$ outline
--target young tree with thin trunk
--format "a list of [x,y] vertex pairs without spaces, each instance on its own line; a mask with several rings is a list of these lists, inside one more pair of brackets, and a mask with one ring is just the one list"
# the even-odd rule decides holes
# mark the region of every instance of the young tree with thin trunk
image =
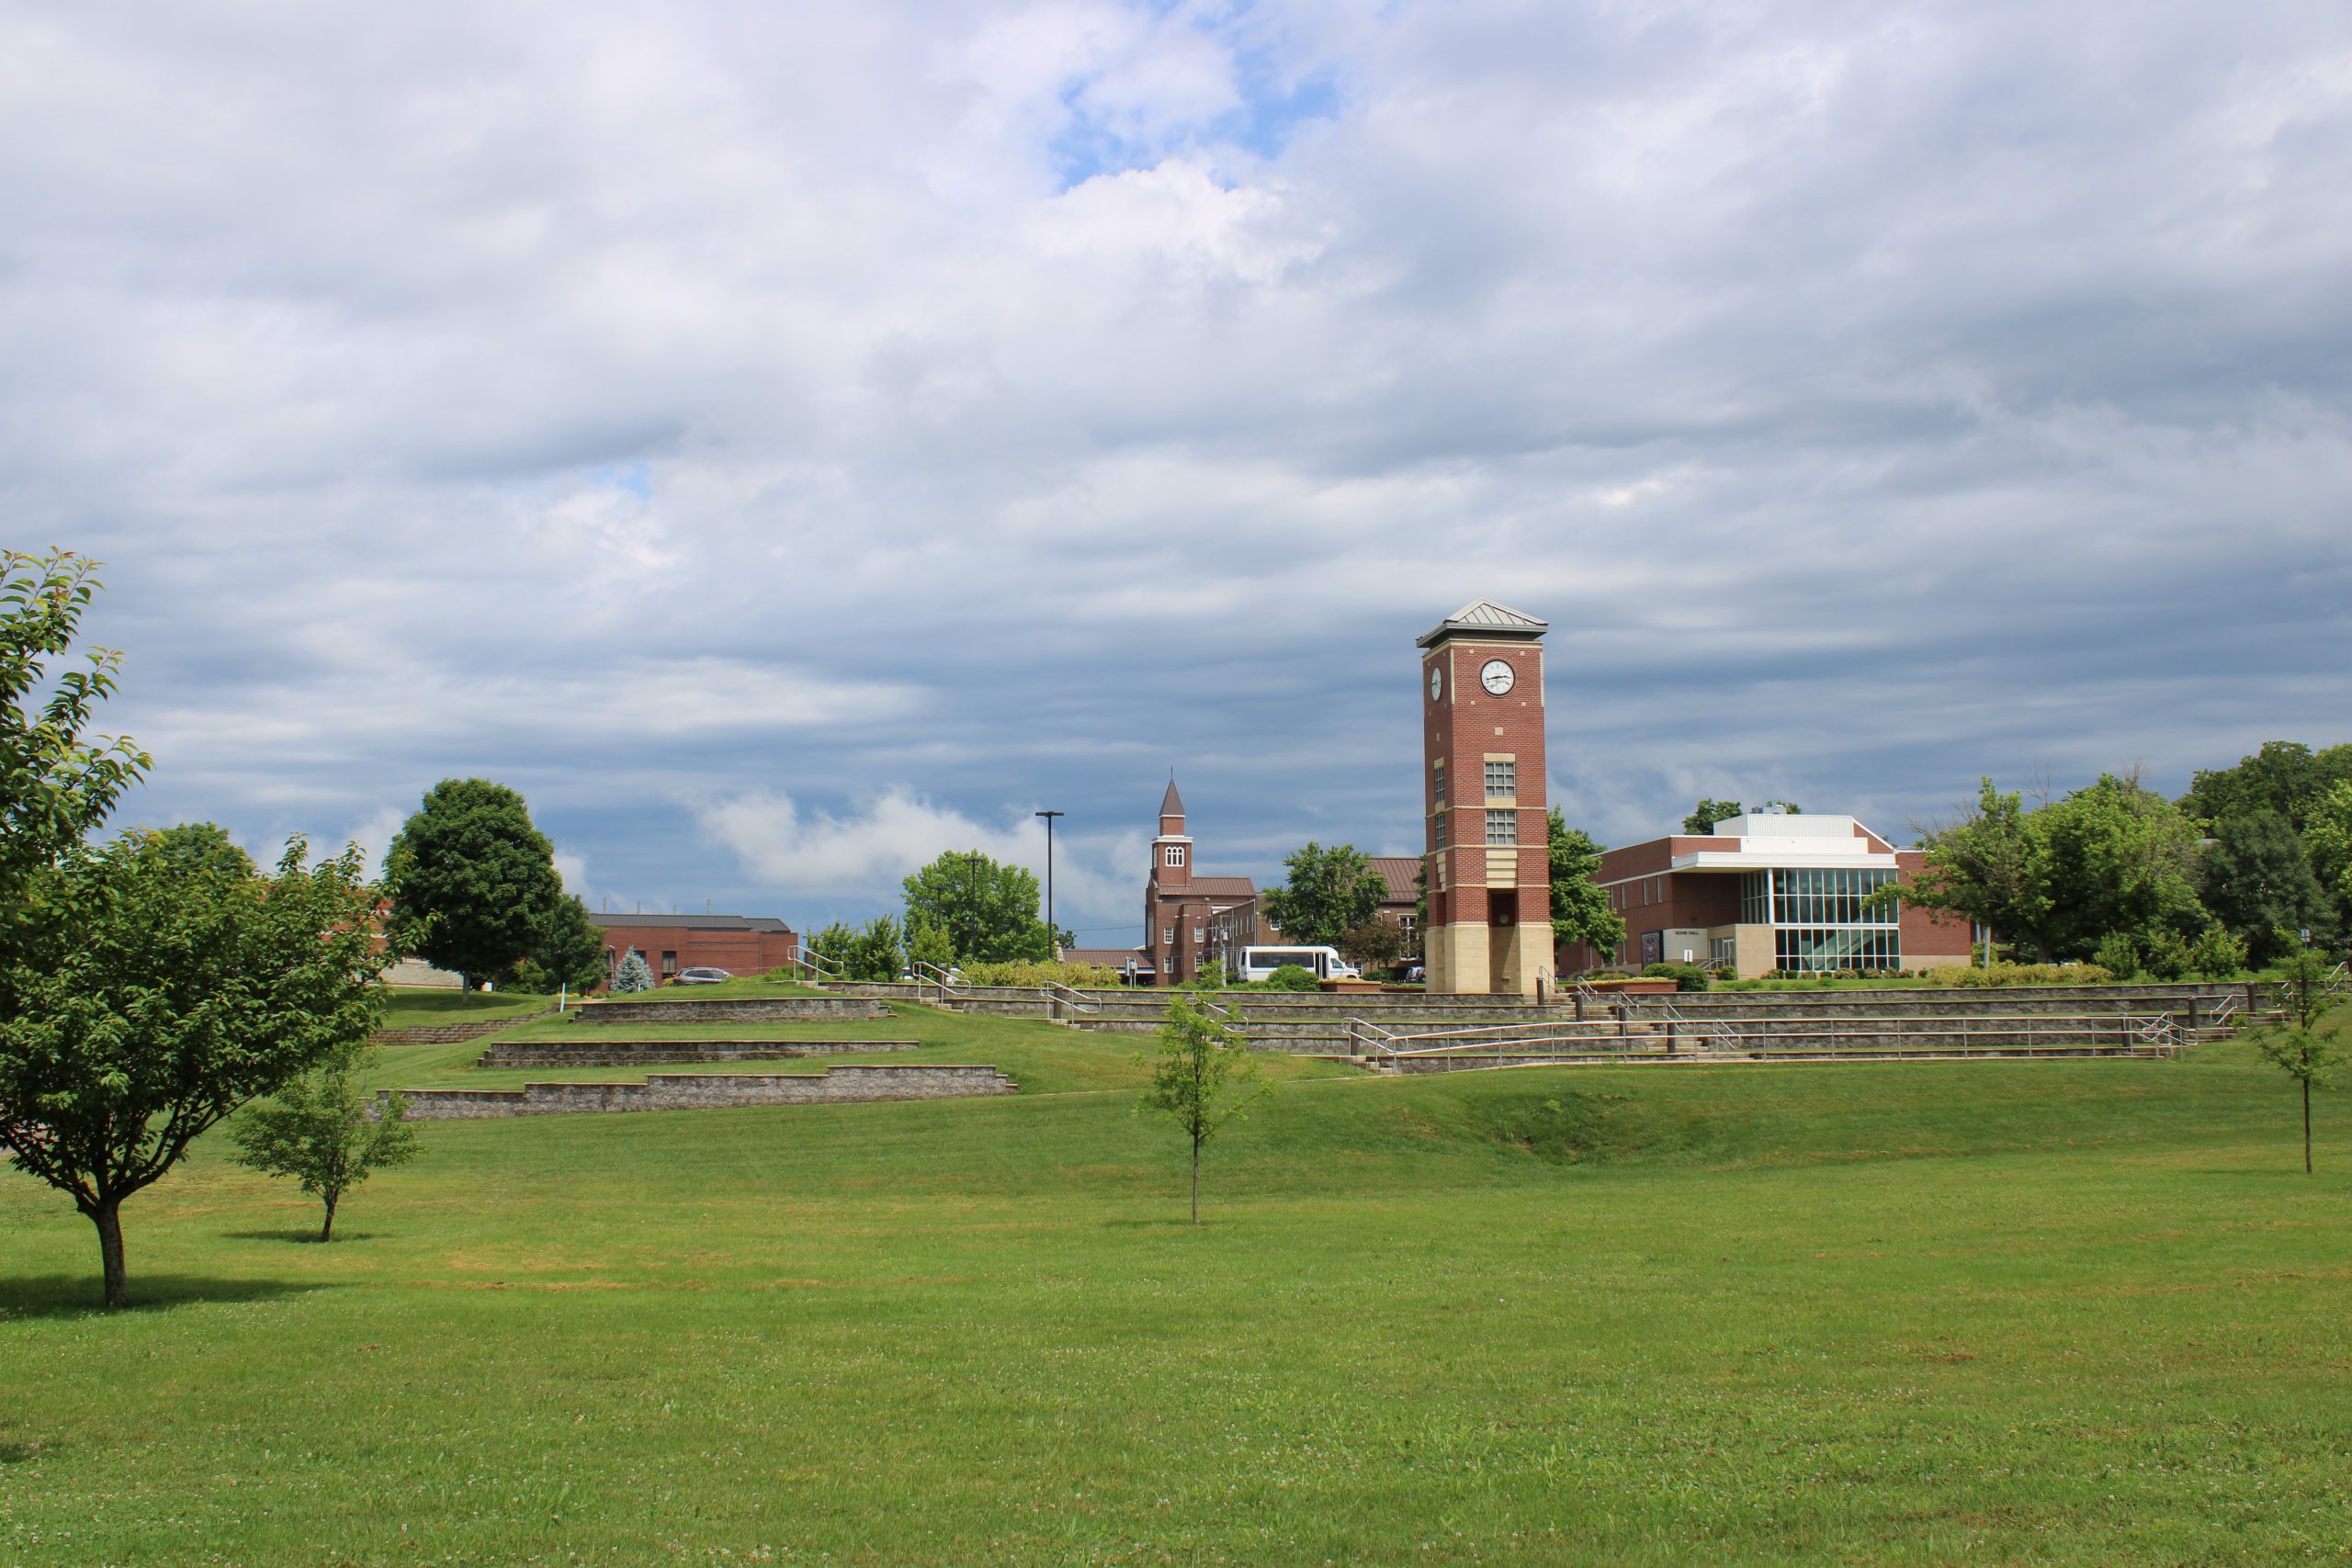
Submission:
[[29,880],[25,891],[30,913],[0,964],[0,1143],[19,1168],[65,1192],[99,1232],[107,1306],[129,1303],[119,1208],[127,1198],[163,1178],[197,1137],[249,1101],[372,1032],[385,1005],[370,919],[375,901],[356,845],[305,872],[303,840],[292,839],[273,876],[240,876],[231,865],[190,868],[153,834],[130,834],[100,849],[83,849]]
[[1157,1111],[1171,1117],[1189,1140],[1191,1148],[1191,1224],[1199,1225],[1200,1177],[1204,1147],[1216,1134],[1272,1089],[1260,1078],[1260,1067],[1244,1037],[1216,1022],[1200,1007],[1181,997],[1172,1003],[1159,1034],[1157,1056],[1138,1058],[1153,1067],[1151,1081],[1138,1102],[1138,1111]]
[[2320,1029],[2327,1014],[2346,1000],[2344,992],[2334,988],[2333,964],[2322,952],[2297,947],[2280,965],[2282,978],[2275,993],[2284,1021],[2256,1032],[2255,1040],[2262,1055],[2299,1083],[2301,1091],[2304,1165],[2307,1175],[2312,1172],[2312,1089],[2330,1079],[2342,1056],[2336,1043]]
[[386,1096],[377,1118],[358,1076],[378,1054],[373,1047],[345,1048],[281,1088],[272,1100],[254,1106],[229,1124],[229,1134],[240,1148],[238,1162],[265,1174],[296,1179],[302,1191],[320,1197],[325,1209],[319,1242],[330,1242],[340,1201],[376,1169],[404,1164],[414,1158],[421,1146],[415,1128],[405,1121],[406,1101],[397,1091]]

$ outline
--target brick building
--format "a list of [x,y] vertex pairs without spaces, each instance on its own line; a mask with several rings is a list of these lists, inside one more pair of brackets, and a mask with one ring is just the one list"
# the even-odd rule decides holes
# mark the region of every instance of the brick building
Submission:
[[[1250,877],[1204,874],[1199,871],[1195,842],[1187,831],[1185,807],[1172,778],[1163,795],[1145,890],[1145,942],[1135,949],[1067,949],[1060,955],[1070,961],[1098,964],[1133,976],[1136,984],[1172,986],[1193,980],[1212,964],[1237,970],[1243,947],[1282,942],[1280,927],[1263,914],[1261,896]],[[1385,893],[1377,916],[1415,933],[1420,861],[1415,857],[1372,857],[1371,865],[1384,878]]]
[[1864,908],[1872,892],[1917,874],[1923,856],[1895,847],[1851,817],[1753,813],[1714,824],[1712,834],[1670,836],[1607,851],[1596,877],[1626,925],[1626,940],[1610,953],[1572,943],[1558,952],[1559,973],[1670,962],[1732,967],[1742,979],[1776,970],[1809,972],[1913,969],[1969,963],[1972,942],[1968,921],[1904,906]]
[[608,979],[626,953],[633,949],[643,956],[660,982],[666,983],[684,968],[718,966],[739,976],[756,976],[797,960],[799,937],[781,919],[729,915],[667,915],[591,913],[588,919],[599,930],[605,945],[605,970]]

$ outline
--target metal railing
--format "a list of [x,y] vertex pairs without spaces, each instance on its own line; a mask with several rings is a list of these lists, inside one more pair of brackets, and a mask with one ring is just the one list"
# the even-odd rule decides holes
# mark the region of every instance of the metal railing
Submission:
[[1648,996],[1637,999],[1627,998],[1628,1010],[1645,1012],[1654,1008],[1669,1026],[1669,1051],[1677,1036],[1688,1033],[1711,1049],[1737,1049],[1741,1034],[1730,1022],[1712,1020],[1692,1020],[1683,1014],[1663,997]]
[[2217,1027],[2228,1025],[2233,1019],[2244,1010],[2245,1000],[2244,996],[2235,990],[2224,994],[2216,1007],[2205,1019],[2209,1025]]
[[1046,1004],[1047,1018],[1051,1020],[1059,1017],[1059,1010],[1069,1009],[1090,1013],[1099,1011],[1101,1006],[1065,983],[1050,981],[1037,989]]
[[959,995],[958,987],[944,967],[924,961],[915,961],[910,964],[909,971],[914,981],[918,1000],[922,999],[926,988],[937,990],[941,1003]]
[[804,945],[797,949],[796,964],[808,983],[821,986],[828,980],[841,980],[842,973],[842,965],[811,947]]

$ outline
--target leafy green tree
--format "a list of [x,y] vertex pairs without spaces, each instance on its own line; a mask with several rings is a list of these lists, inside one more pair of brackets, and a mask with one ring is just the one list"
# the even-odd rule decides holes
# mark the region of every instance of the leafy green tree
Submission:
[[532,962],[539,971],[538,983],[548,988],[567,987],[574,992],[593,989],[605,976],[605,942],[602,931],[594,924],[581,897],[559,895],[543,912],[534,937]]
[[158,850],[169,863],[191,870],[222,873],[234,877],[251,877],[258,873],[252,857],[214,822],[184,824],[158,830],[154,835]]
[[2334,903],[2339,929],[2352,928],[2352,783],[2336,783],[2312,807],[2304,840],[2314,875]]
[[908,962],[911,964],[928,964],[944,971],[953,968],[956,964],[955,945],[945,931],[935,924],[919,923],[910,927],[908,936]]
[[[809,939],[805,950],[836,969],[847,964],[852,946],[856,941],[856,931],[844,922],[836,920],[830,923]],[[819,974],[831,974],[833,970],[819,966]],[[846,978],[846,970],[842,969],[842,977]]]
[[2196,773],[2190,789],[2178,803],[2184,811],[2214,828],[2224,820],[2267,811],[2280,816],[2299,833],[2306,829],[2312,810],[2338,784],[2352,783],[2352,744],[2336,745],[2316,752],[2303,742],[2268,741],[2230,769]]
[[632,948],[626,952],[616,967],[611,987],[613,995],[629,995],[655,989],[656,981],[650,965],[641,953]]
[[293,839],[271,877],[242,877],[221,868],[191,870],[175,863],[153,834],[136,834],[74,854],[29,878],[24,890],[31,914],[0,968],[0,1142],[17,1167],[65,1192],[99,1232],[107,1305],[128,1303],[120,1211],[124,1200],[163,1177],[198,1136],[243,1105],[371,1033],[385,1004],[368,919],[375,900],[356,846],[306,872],[304,841]]
[[534,953],[549,912],[562,895],[550,842],[533,826],[524,797],[507,786],[476,778],[443,780],[425,794],[420,809],[409,818],[387,854],[386,891],[392,906],[385,934],[395,953],[416,955],[471,980],[505,975]]
[[2276,997],[2283,1021],[2253,1032],[2260,1054],[2299,1084],[2301,1091],[2305,1173],[2312,1172],[2311,1098],[2313,1086],[2328,1082],[2340,1062],[2340,1050],[2320,1027],[2326,1015],[2346,999],[2334,984],[2332,961],[2322,951],[2296,946],[2282,962]]
[[1343,957],[1364,972],[1390,967],[1405,953],[1407,943],[1406,935],[1395,923],[1376,917],[1344,932],[1337,945]]
[[1260,907],[1287,942],[1336,947],[1345,932],[1374,919],[1386,895],[1386,882],[1365,855],[1350,843],[1325,848],[1312,840],[1285,858],[1286,884],[1263,895]]
[[1222,1025],[1186,998],[1176,998],[1159,1033],[1159,1049],[1154,1056],[1137,1058],[1152,1068],[1150,1082],[1139,1100],[1137,1111],[1165,1114],[1174,1120],[1191,1145],[1191,1224],[1198,1226],[1201,1165],[1204,1145],[1272,1088],[1261,1079],[1259,1066],[1243,1036]]
[[2047,906],[2041,921],[2049,958],[2086,958],[2103,935],[2120,931],[2136,933],[2150,946],[2152,965],[2158,940],[2199,930],[2206,923],[2196,884],[2201,836],[2197,824],[2170,801],[2129,777],[2105,773],[2092,785],[2071,793],[2034,814]]
[[1916,908],[1949,911],[1990,927],[2005,940],[2022,941],[2047,953],[2046,930],[2050,915],[2042,845],[2018,793],[2001,794],[1988,776],[1980,780],[1980,795],[1974,811],[1922,835],[1923,868],[1906,886],[1890,885],[1871,901],[1882,905],[1899,899]]
[[239,1148],[238,1162],[266,1175],[296,1179],[301,1190],[322,1199],[324,1213],[319,1241],[329,1242],[339,1203],[350,1190],[365,1182],[373,1170],[406,1164],[420,1151],[416,1128],[405,1122],[406,1101],[397,1091],[388,1096],[375,1118],[359,1077],[378,1053],[365,1044],[339,1049],[279,1089],[273,1100],[253,1106],[229,1124],[229,1136]]
[[946,852],[903,881],[907,927],[933,925],[949,936],[960,962],[1048,961],[1055,957],[1056,935],[1039,916],[1041,894],[1037,877],[1023,867],[999,862],[977,851]]
[[1568,827],[1559,807],[1554,807],[1547,815],[1550,885],[1550,913],[1555,946],[1582,942],[1596,954],[1610,955],[1625,937],[1626,929],[1623,918],[1610,907],[1608,896],[1597,882],[1603,847],[1584,831]]
[[2265,807],[2224,818],[2214,824],[2214,840],[2199,862],[2203,905],[2231,931],[2242,936],[2256,964],[2267,964],[2282,954],[2278,933],[2309,930],[2324,934],[2335,926],[2335,906],[2311,868],[2304,842],[2283,815]]
[[0,946],[9,942],[34,908],[20,894],[27,880],[69,853],[105,820],[124,790],[152,767],[152,759],[125,738],[85,737],[100,704],[115,691],[121,654],[101,648],[85,656],[85,668],[52,670],[52,661],[71,649],[83,615],[97,590],[96,562],[71,551],[54,550],[40,556],[0,550]]
[[1702,798],[1683,820],[1682,829],[1687,835],[1711,835],[1715,823],[1741,816],[1744,808],[1738,801]]
[[905,954],[898,923],[887,915],[874,919],[849,939],[843,960],[846,979],[864,982],[896,981],[905,965]]

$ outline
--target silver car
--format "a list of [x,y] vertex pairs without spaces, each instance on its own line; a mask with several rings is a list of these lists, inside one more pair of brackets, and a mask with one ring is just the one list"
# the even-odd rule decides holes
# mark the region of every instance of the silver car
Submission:
[[682,969],[672,983],[678,985],[718,984],[734,977],[730,972],[722,968],[703,966]]

